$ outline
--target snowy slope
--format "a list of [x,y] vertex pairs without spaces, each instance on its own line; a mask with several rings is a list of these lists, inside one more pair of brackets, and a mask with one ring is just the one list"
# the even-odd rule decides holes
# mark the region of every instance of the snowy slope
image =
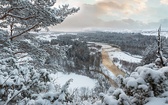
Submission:
[[73,82],[71,82],[70,87],[72,89],[85,87],[86,88],[93,89],[95,87],[97,80],[95,80],[85,76],[76,74],[75,73],[65,74],[61,72],[56,73],[58,74],[50,74],[50,77],[53,78],[53,79],[55,83],[60,85],[63,86],[66,82],[67,81],[70,79],[73,79]]
[[109,55],[111,59],[116,58],[118,58],[120,60],[126,61],[134,63],[140,63],[141,61],[141,57],[137,57],[133,55],[131,55],[121,51],[116,51],[112,52],[109,52]]

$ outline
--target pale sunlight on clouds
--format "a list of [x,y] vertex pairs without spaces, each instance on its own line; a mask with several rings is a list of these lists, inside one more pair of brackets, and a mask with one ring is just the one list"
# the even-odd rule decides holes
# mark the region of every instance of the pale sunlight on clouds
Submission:
[[57,0],[57,5],[64,4],[70,4],[71,7],[75,6],[76,7],[80,7],[80,11],[77,13],[73,15],[68,17],[62,24],[54,27],[54,29],[58,29],[71,28],[75,29],[77,28],[79,29],[91,27],[93,28],[97,27],[120,28],[138,28],[153,27],[157,26],[157,28],[159,24],[164,24],[168,26],[168,16],[166,13],[168,9],[168,0]]
[[105,12],[103,13],[107,13],[111,12],[109,13],[113,14],[113,12],[120,12],[124,14],[129,15],[139,12],[144,11],[142,10],[146,9],[146,4],[147,0],[101,0],[103,1],[98,1],[96,5],[97,5],[98,10],[103,11]]
[[168,5],[168,0],[162,0],[160,1],[163,5],[164,4]]

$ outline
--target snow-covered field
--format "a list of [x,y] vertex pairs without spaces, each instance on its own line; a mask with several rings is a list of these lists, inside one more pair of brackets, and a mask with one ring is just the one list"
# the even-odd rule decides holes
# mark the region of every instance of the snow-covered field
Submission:
[[117,59],[121,60],[134,63],[140,63],[140,62],[142,59],[142,57],[137,55],[132,55],[128,53],[126,53],[122,51],[118,48],[113,47],[105,43],[96,43],[94,44],[99,45],[103,47],[101,48],[108,52],[110,59],[113,60],[113,58],[119,58]]
[[116,58],[118,58],[120,60],[127,61],[133,63],[140,63],[141,61],[141,57],[137,57],[133,55],[131,55],[121,51],[112,51],[114,52],[109,52],[109,55],[111,59]]
[[54,82],[55,83],[61,85],[59,86],[63,86],[69,79],[73,79],[73,83],[72,81],[71,84],[69,85],[70,87],[68,88],[73,89],[78,88],[78,89],[83,87],[87,88],[92,89],[95,87],[97,80],[95,80],[85,76],[76,74],[75,73],[65,74],[61,72],[59,72],[55,74],[50,74],[50,77],[52,77]]

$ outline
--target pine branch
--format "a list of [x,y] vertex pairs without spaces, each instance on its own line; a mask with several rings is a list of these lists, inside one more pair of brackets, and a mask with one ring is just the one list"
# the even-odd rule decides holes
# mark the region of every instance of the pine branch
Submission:
[[4,15],[0,17],[0,21],[1,20],[5,19],[8,15],[8,13],[9,13],[16,9],[23,9],[25,7],[12,7],[14,8],[10,8],[10,9],[6,11]]
[[10,37],[10,41],[11,40],[19,36],[20,36],[25,33],[39,26],[39,23],[38,23],[34,25],[26,30],[25,30],[17,35]]
[[27,20],[37,17],[35,15],[33,16],[26,17],[22,17],[8,13],[7,12],[7,16],[13,17],[14,18],[18,18],[22,20]]
[[22,91],[27,90],[36,82],[33,82],[33,83],[26,87],[24,86],[18,91],[14,94],[12,95],[14,96],[12,96],[6,101],[4,105],[8,105],[8,103],[22,92]]

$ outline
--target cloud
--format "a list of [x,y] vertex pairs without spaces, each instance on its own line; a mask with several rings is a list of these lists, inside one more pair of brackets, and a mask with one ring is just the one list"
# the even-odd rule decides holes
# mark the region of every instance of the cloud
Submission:
[[[151,8],[147,2],[147,0],[93,0],[96,2],[92,3],[84,2],[79,2],[80,1],[90,1],[88,0],[58,0],[58,2],[67,1],[66,3],[72,2],[71,3],[72,7],[74,2],[78,1],[79,3],[77,3],[80,7],[80,11],[77,13],[68,17],[64,21],[64,22],[59,25],[55,26],[49,29],[56,31],[54,30],[61,30],[65,31],[66,30],[70,31],[79,30],[85,28],[103,28],[122,29],[134,29],[153,28],[157,28],[160,24],[165,23],[163,24],[167,23],[167,19],[166,21],[167,16],[165,13],[167,9],[165,6],[160,7],[161,5],[155,7],[157,8]],[[161,19],[165,19],[161,21],[158,20]],[[159,4],[159,1],[157,1],[157,4]],[[160,12],[160,11],[164,11],[165,12]]]
[[105,24],[101,24],[101,27],[107,28],[118,29],[138,29],[139,27],[139,29],[143,27],[144,26],[146,25],[144,23],[140,21],[136,21],[132,19],[128,18],[130,19],[115,20],[110,21],[106,22],[103,23]]
[[52,27],[51,26],[51,30],[57,30],[72,29],[80,29],[90,27],[96,27],[100,25],[100,24],[104,24],[101,22],[103,21],[98,18],[96,12],[97,14],[97,9],[96,9],[94,4],[82,4],[80,8],[80,10],[77,14],[76,12],[75,14],[68,17],[64,20],[64,22],[59,25]]
[[168,0],[160,0],[161,4],[163,4],[168,5]]
[[[115,20],[120,18],[118,17],[124,17],[124,15],[131,15],[131,14],[143,11],[146,7],[145,0],[140,0],[142,1],[136,0],[132,0],[132,2],[129,0],[107,0],[101,1],[103,0],[96,0],[98,1],[92,4],[81,4],[79,12],[71,16],[67,17],[64,22],[59,25],[49,28],[52,30],[74,30],[91,27],[103,27],[120,28],[126,28],[124,27],[130,28],[139,27],[143,24],[141,22],[135,21],[131,19],[125,19],[117,20]],[[100,18],[102,16],[116,17],[115,18],[115,19],[111,21],[106,22]],[[70,0],[66,0],[68,1]],[[126,16],[125,18],[127,18]]]
[[146,5],[147,0],[101,0],[100,2],[100,0],[95,4],[96,6],[99,14],[103,13],[101,14],[108,14],[113,15],[113,12],[117,12],[121,13],[125,15],[129,15],[140,12],[146,9],[147,6]]

